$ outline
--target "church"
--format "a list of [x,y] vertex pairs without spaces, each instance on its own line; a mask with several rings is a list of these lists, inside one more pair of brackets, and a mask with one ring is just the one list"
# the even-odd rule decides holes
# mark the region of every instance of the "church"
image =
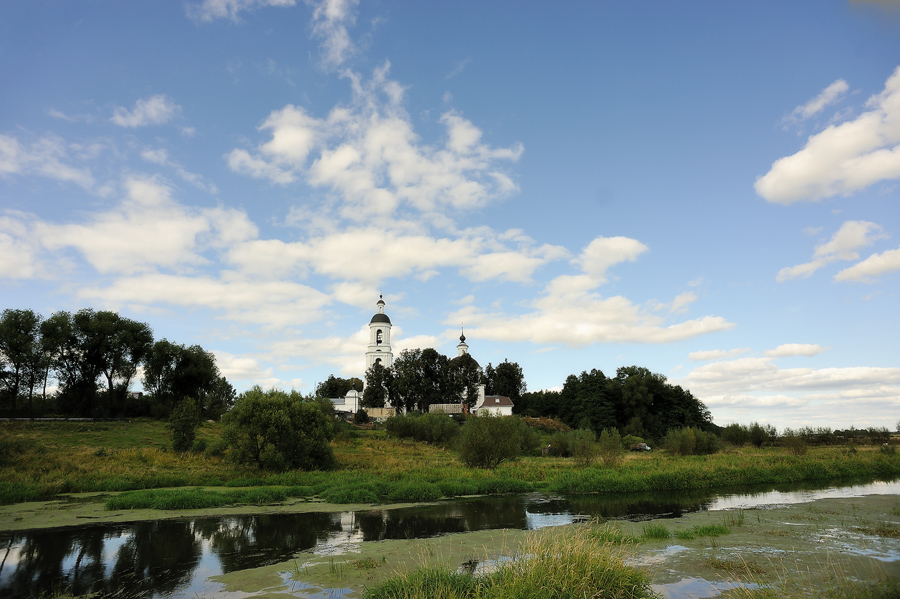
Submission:
[[[366,373],[375,363],[387,368],[393,367],[393,354],[391,344],[391,333],[392,323],[385,311],[385,303],[381,294],[376,304],[377,312],[373,315],[369,323],[369,341],[366,353]],[[504,416],[512,415],[513,404],[508,396],[485,396],[485,384],[480,384],[479,389],[479,396],[472,413],[490,414]],[[338,412],[354,414],[359,410],[362,394],[352,389],[344,398],[331,398]],[[457,413],[464,412],[462,401],[446,404],[433,404],[430,412]],[[458,357],[470,352],[465,335],[461,332],[460,341],[457,347]],[[393,408],[378,408],[379,416],[386,416],[388,412],[393,412]],[[366,409],[373,416],[372,409]]]

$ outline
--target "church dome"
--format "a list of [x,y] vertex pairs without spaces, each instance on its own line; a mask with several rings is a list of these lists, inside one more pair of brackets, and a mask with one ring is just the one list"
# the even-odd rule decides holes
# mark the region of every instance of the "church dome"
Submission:
[[382,313],[376,313],[371,319],[370,323],[383,323],[392,324],[389,318],[386,314]]

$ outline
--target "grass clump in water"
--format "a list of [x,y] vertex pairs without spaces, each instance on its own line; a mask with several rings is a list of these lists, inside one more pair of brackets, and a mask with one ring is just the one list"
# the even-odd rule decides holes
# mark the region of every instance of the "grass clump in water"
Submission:
[[642,538],[646,540],[664,540],[670,538],[671,534],[667,527],[662,524],[658,524],[648,523],[643,526],[642,531]]
[[589,526],[575,529],[551,530],[528,536],[521,548],[521,555],[514,559],[498,562],[494,571],[476,575],[433,568],[422,568],[398,576],[367,590],[364,596],[368,599],[508,599],[531,597],[545,599],[571,599],[587,597],[614,597],[620,599],[637,599],[654,597],[647,577],[639,571],[624,564],[621,556],[614,547],[599,540]]

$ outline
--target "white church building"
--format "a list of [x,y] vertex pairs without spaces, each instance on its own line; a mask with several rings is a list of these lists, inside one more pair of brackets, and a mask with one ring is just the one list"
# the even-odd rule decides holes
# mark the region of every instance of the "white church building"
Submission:
[[[391,334],[392,322],[384,310],[386,305],[381,294],[376,304],[377,310],[369,322],[369,341],[366,353],[366,373],[374,364],[380,364],[387,369],[393,366],[393,354],[391,346]],[[476,413],[506,416],[512,415],[513,403],[508,396],[485,396],[485,386],[480,384],[478,399],[471,412]],[[336,411],[354,414],[361,408],[362,393],[351,389],[344,398],[332,398]],[[460,413],[465,411],[461,401],[451,404],[435,404],[431,406],[431,412]],[[464,333],[461,333],[460,341],[457,346],[458,356],[466,355],[469,349]]]

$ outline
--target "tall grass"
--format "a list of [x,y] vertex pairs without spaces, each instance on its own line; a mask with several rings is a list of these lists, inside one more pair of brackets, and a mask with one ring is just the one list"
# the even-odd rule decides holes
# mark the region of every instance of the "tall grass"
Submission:
[[623,599],[636,599],[654,596],[650,588],[648,578],[637,570],[625,565],[617,548],[601,542],[590,531],[588,526],[558,530],[551,529],[527,536],[521,548],[521,554],[512,559],[488,563],[488,573],[474,574],[430,568],[421,568],[398,576],[367,590],[364,596],[368,599],[515,599],[519,598],[570,599],[589,597],[613,597]]

